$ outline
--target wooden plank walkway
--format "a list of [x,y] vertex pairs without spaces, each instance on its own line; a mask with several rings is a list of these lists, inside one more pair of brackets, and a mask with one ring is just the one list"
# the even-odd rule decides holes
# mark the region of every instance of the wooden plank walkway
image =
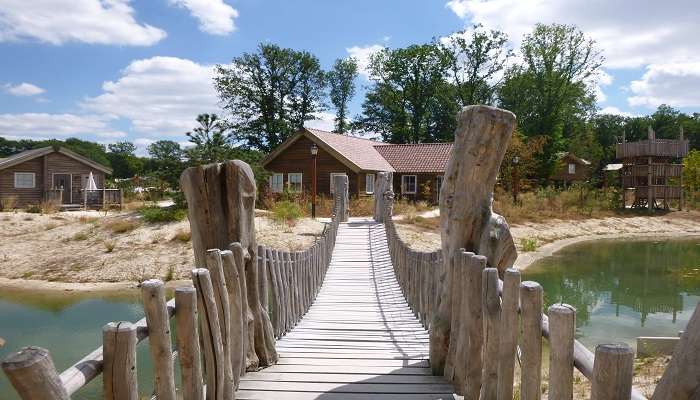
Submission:
[[441,377],[431,375],[428,363],[428,335],[409,308],[402,295],[392,267],[383,225],[369,220],[351,218],[349,222],[340,226],[336,245],[325,281],[315,302],[299,324],[276,344],[281,357],[278,364],[255,373],[249,373],[242,378],[237,399],[296,400],[320,399],[329,400],[346,399],[350,400],[369,399],[385,400],[454,399],[452,386]]

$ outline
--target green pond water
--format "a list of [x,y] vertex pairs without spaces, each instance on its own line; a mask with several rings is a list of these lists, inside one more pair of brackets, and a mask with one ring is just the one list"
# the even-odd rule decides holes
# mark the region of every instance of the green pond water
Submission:
[[[577,337],[591,349],[600,342],[623,341],[632,344],[637,336],[674,336],[685,327],[700,297],[700,238],[685,240],[596,241],[570,246],[552,256],[542,260],[524,271],[523,278],[540,282],[544,286],[546,306],[562,301],[577,307]],[[0,336],[6,340],[6,346],[0,349],[0,359],[24,346],[33,345],[49,348],[59,373],[101,344],[101,327],[111,321],[136,321],[144,317],[138,291],[120,295],[99,294],[81,295],[38,292],[10,292],[0,290]],[[138,346],[138,369],[140,392],[145,395],[152,393],[152,373],[147,341]],[[99,377],[72,397],[76,400],[101,398],[101,381]],[[0,400],[12,400],[17,399],[6,377],[0,372]]]
[[[0,349],[0,360],[24,346],[33,345],[43,347],[49,350],[59,373],[102,344],[102,326],[111,321],[137,321],[144,315],[138,291],[125,294],[96,294],[84,295],[60,294],[41,292],[8,292],[0,291],[0,336],[6,340],[5,346]],[[145,395],[152,393],[153,388],[152,383],[153,379],[150,356],[146,340],[137,347],[137,371],[140,392]],[[76,400],[101,398],[101,380],[99,377],[71,397]],[[4,373],[0,373],[0,399],[6,400],[18,399]]]
[[545,295],[545,307],[560,302],[571,304],[577,308],[577,336],[589,349],[602,342],[621,341],[634,346],[637,336],[676,336],[686,325],[700,299],[700,238],[679,239],[612,240],[586,242],[566,247],[552,256],[541,260],[523,272],[523,279],[537,281],[543,286]]

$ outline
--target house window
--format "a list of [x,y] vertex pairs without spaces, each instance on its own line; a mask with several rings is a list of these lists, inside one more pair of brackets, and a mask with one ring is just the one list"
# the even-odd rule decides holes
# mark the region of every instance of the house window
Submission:
[[407,194],[415,194],[417,186],[417,175],[402,175],[401,188],[402,193]]
[[568,166],[568,173],[572,175],[576,173],[576,165],[572,163],[569,163]]
[[16,172],[14,175],[14,187],[22,189],[30,189],[35,188],[35,173],[20,172]]
[[330,193],[333,194],[334,194],[334,181],[336,176],[347,176],[346,173],[331,173],[330,176]]
[[366,174],[366,194],[374,194],[374,190],[375,174]]
[[276,193],[281,193],[283,190],[283,174],[281,173],[274,173],[269,177],[271,192]]
[[289,191],[292,192],[301,192],[302,190],[302,186],[303,174],[301,173],[289,173],[288,176],[288,183]]

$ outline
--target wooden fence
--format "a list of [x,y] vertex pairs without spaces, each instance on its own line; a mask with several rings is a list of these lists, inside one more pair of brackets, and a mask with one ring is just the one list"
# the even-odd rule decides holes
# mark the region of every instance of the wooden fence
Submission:
[[[263,355],[267,349],[261,320],[270,317],[275,337],[281,337],[301,319],[315,299],[326,273],[334,246],[339,223],[347,219],[347,177],[338,177],[331,221],[313,245],[303,251],[289,252],[258,245],[254,263],[249,262],[250,256],[241,242],[234,242],[226,249],[207,249],[202,267],[191,270],[192,285],[177,288],[173,299],[167,301],[164,282],[155,279],[142,282],[141,287],[145,318],[137,322],[110,322],[103,327],[103,345],[60,374],[56,370],[48,350],[37,347],[26,347],[6,358],[1,366],[20,397],[25,400],[53,399],[65,400],[100,374],[103,378],[103,398],[109,400],[138,400],[139,396],[137,377],[136,345],[148,337],[155,381],[153,399],[170,400],[232,399],[241,376],[276,359],[276,355]],[[179,360],[181,375],[180,393],[176,393],[175,360]],[[170,330],[170,320],[174,315],[177,335],[174,348]],[[256,315],[254,303],[259,298],[264,316]],[[248,165],[237,161],[235,167],[244,171]],[[250,176],[238,176],[242,181]]]

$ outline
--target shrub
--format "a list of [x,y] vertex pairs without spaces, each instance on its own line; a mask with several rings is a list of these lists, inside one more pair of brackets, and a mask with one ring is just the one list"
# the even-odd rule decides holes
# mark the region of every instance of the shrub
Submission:
[[33,204],[27,206],[24,211],[28,213],[40,213],[42,212],[42,208],[38,205]]
[[280,223],[285,223],[291,227],[295,225],[298,219],[302,217],[302,211],[299,205],[293,202],[289,201],[280,201],[275,204],[272,209],[274,220]]
[[374,202],[373,197],[355,197],[350,200],[350,211],[353,216],[372,216],[374,212]]
[[110,253],[113,252],[114,249],[116,244],[114,241],[110,240],[107,240],[103,242],[104,248],[105,246],[105,251],[106,253]]
[[168,267],[168,270],[166,276],[165,274],[164,281],[166,282],[171,281],[174,279],[175,271],[174,267],[172,265]]
[[182,221],[187,215],[186,210],[173,207],[168,207],[148,206],[140,209],[139,212],[145,221],[152,223]]
[[172,239],[172,241],[188,242],[191,240],[191,231],[183,229],[179,229],[176,233]]
[[128,220],[114,220],[116,221],[111,221],[104,224],[104,227],[110,230],[115,234],[120,234],[130,232],[138,227],[138,223],[134,221]]
[[42,215],[43,214],[52,214],[58,211],[58,206],[56,202],[50,201],[43,201],[40,206]]
[[11,211],[15,209],[16,207],[17,201],[17,197],[15,196],[9,196],[0,200],[0,210],[5,211]]
[[536,250],[538,246],[537,240],[532,238],[521,238],[520,242],[523,252],[531,252]]

